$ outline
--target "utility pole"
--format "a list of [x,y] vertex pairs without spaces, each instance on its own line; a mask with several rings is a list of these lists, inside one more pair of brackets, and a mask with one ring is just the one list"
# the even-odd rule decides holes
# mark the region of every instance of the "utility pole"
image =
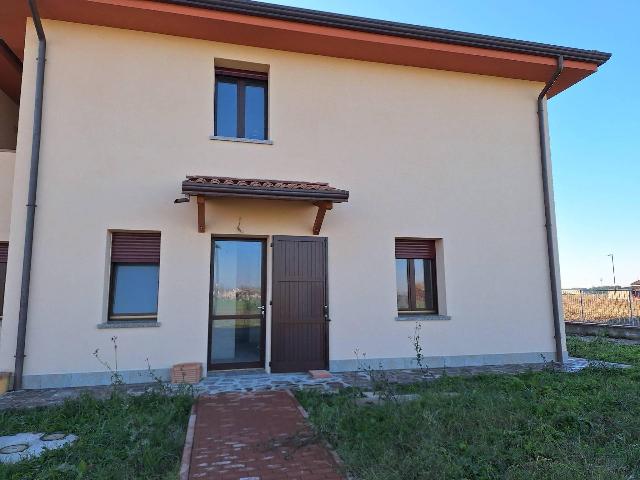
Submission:
[[611,257],[612,269],[613,279],[613,283],[614,289],[616,286],[615,267],[614,259],[614,255],[612,253],[607,255],[609,257]]

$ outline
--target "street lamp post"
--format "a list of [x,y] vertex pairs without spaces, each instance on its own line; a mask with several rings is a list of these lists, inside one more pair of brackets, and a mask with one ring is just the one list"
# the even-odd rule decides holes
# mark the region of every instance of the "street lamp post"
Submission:
[[613,285],[615,289],[616,285],[615,266],[614,260],[614,256],[611,252],[611,254],[606,255],[611,258],[612,267],[613,281]]

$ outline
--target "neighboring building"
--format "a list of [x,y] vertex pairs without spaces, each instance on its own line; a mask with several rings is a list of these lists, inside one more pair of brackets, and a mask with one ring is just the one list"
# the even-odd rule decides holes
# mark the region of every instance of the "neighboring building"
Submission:
[[[549,265],[536,99],[564,56],[564,69],[548,94],[554,96],[597,70],[609,54],[336,15],[243,1],[40,0],[39,5],[47,47],[39,172],[28,310],[20,307],[23,258],[32,148],[38,40],[25,0],[4,0],[0,34],[24,67],[0,55],[0,84],[10,100],[0,114],[14,122],[12,100],[21,106],[13,177],[14,153],[0,154],[0,241],[10,240],[0,351],[0,370],[14,371],[17,356],[24,388],[107,383],[110,376],[91,354],[97,349],[112,364],[111,338],[117,335],[119,368],[128,382],[146,381],[147,360],[161,376],[179,362],[199,362],[210,369],[259,367],[275,372],[323,368],[340,371],[357,369],[355,350],[375,367],[395,368],[413,365],[412,335],[417,321],[428,366],[496,364],[552,360],[556,352],[551,277],[559,286],[557,264]],[[25,321],[25,357],[20,356],[20,317]],[[5,148],[13,149],[15,133],[10,124],[0,138],[10,137]],[[553,196],[549,194],[549,225],[553,224]],[[551,227],[551,253],[555,251],[555,230]],[[566,354],[562,329],[559,353]],[[12,202],[6,196],[13,176]]]
[[631,288],[623,287],[619,287],[621,288],[616,288],[612,290],[607,290],[600,293],[603,294],[609,299],[616,300],[628,300],[630,296],[630,292]]

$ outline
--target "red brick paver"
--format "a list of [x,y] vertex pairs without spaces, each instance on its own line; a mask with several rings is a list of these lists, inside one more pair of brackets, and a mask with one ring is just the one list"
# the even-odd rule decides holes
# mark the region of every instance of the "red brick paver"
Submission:
[[304,416],[295,398],[287,390],[244,393],[226,393],[213,396],[201,396],[198,401],[192,458],[189,479],[243,480],[290,480],[294,479],[313,480],[341,480],[345,478],[336,459],[320,438],[316,436]]

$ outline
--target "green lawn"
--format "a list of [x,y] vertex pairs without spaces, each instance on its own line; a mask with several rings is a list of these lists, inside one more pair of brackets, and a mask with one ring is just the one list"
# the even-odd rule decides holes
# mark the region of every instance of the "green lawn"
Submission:
[[[332,396],[307,391],[297,394],[317,429],[337,450],[353,475],[362,480],[461,479],[586,479],[627,480],[640,478],[640,368],[625,370],[590,368],[575,375],[548,371],[511,376],[488,375],[470,378],[446,377],[431,383],[411,387],[421,398],[410,403],[357,407],[349,393]],[[591,356],[596,359],[640,364],[640,346],[619,346],[603,340],[588,344],[577,339],[570,339],[569,346],[572,355]]]
[[[298,397],[308,411],[319,433],[332,443],[353,474],[361,480],[462,479],[582,479],[625,480],[640,479],[640,346],[616,345],[605,339],[588,342],[571,337],[567,344],[572,355],[633,364],[634,368],[626,370],[591,368],[577,374],[566,374],[549,371],[512,376],[446,377],[431,383],[402,388],[420,395],[414,402],[363,407],[353,404],[354,394],[346,391],[338,395],[325,395],[309,391],[298,392]],[[167,396],[156,393],[135,397],[115,395],[110,400],[98,401],[87,396],[58,407],[0,412],[0,436],[28,431],[75,433],[80,439],[73,445],[15,465],[0,465],[0,479],[16,480],[31,479],[176,479],[192,397],[188,395]]]
[[629,364],[640,367],[640,345],[623,345],[615,344],[603,337],[598,337],[590,341],[583,340],[578,337],[567,337],[567,345],[569,350],[573,356],[604,361]]
[[155,392],[138,397],[114,394],[110,399],[101,401],[85,396],[78,400],[66,402],[63,406],[24,410],[0,411],[0,435],[10,435],[22,432],[61,432],[77,434],[79,438],[74,445],[58,450],[48,452],[40,458],[21,462],[13,465],[0,465],[0,479],[22,480],[31,479],[94,479],[99,480],[114,479],[176,479],[180,461],[192,399],[188,394],[169,397]]

